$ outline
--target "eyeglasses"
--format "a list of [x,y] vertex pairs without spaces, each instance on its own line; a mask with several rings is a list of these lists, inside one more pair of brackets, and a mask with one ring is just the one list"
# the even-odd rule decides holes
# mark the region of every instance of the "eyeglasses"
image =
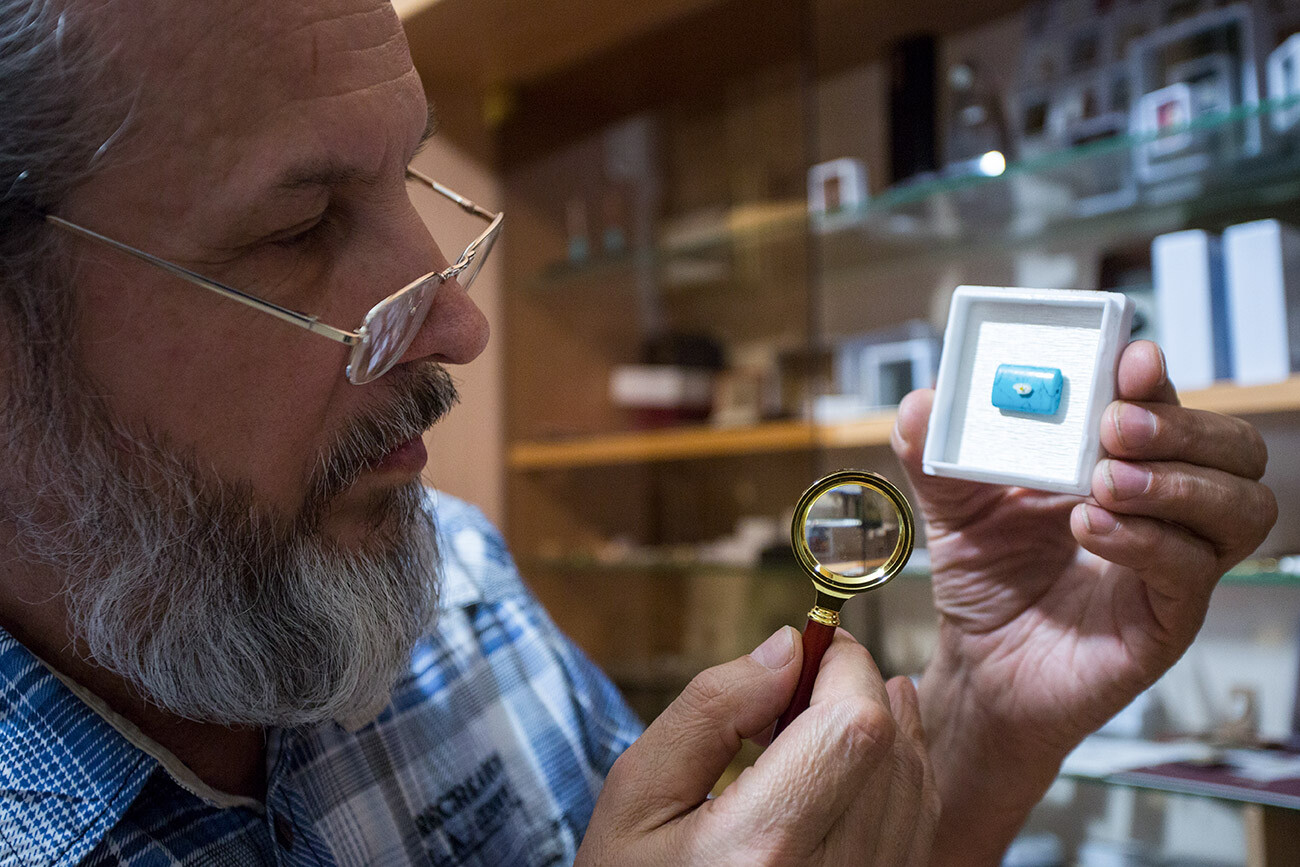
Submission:
[[442,271],[426,273],[372,307],[356,331],[348,331],[322,323],[314,316],[295,311],[210,279],[183,267],[54,215],[47,213],[44,217],[50,224],[131,255],[191,283],[350,347],[351,351],[346,370],[347,379],[358,386],[369,383],[388,372],[406,352],[425,320],[440,286],[448,280],[457,279],[464,290],[468,290],[500,234],[504,214],[490,212],[419,172],[408,167],[406,177],[426,185],[467,212],[490,223],[484,232],[471,242],[454,264]]

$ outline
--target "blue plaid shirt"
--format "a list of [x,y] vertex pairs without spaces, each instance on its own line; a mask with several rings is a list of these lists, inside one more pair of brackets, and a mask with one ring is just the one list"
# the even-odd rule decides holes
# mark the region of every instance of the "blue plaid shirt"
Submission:
[[398,865],[538,867],[571,863],[607,770],[640,731],[639,723],[604,676],[561,634],[523,585],[499,535],[475,509],[442,494],[434,505],[443,556],[442,612],[435,631],[415,648],[409,674],[396,686],[391,702],[375,721],[353,733],[336,724],[268,733],[266,802],[221,795],[136,745],[7,633],[0,629],[0,867],[39,865]]

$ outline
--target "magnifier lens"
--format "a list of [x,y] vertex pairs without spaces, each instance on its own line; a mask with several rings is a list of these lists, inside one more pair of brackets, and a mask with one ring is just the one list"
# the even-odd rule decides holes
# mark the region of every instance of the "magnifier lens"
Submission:
[[842,579],[861,579],[879,570],[895,555],[900,535],[899,516],[894,504],[878,491],[859,484],[844,484],[827,491],[812,502],[804,522],[804,531],[810,553],[818,566]]
[[901,570],[910,556],[913,539],[913,519],[910,507],[901,491],[882,476],[863,471],[843,470],[826,477],[808,489],[797,506],[792,527],[792,542],[796,556],[820,593],[842,600],[885,583]]

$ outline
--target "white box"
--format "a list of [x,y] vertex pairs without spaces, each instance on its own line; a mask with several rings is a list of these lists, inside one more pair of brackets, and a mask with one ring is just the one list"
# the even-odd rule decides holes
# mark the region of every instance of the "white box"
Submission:
[[610,397],[615,405],[630,407],[662,409],[683,408],[708,408],[712,403],[715,374],[711,370],[670,365],[631,364],[616,366],[610,374]]
[[1283,381],[1300,368],[1300,232],[1275,220],[1263,220],[1229,227],[1223,235],[1229,322],[1231,333],[1232,367],[1234,379],[1243,385]]
[[1220,238],[1201,230],[1187,230],[1159,236],[1152,243],[1152,263],[1159,328],[1170,378],[1174,385],[1183,390],[1206,388],[1216,380],[1229,378],[1231,371],[1227,304]]
[[[1113,398],[1119,354],[1128,341],[1133,303],[1121,293],[1068,290],[1012,289],[962,286],[953,295],[923,459],[927,474],[1084,495],[1090,491],[1092,472],[1101,454],[1100,433],[1101,414]],[[1060,410],[1047,417],[997,409],[991,401],[996,368],[1004,364],[1057,368],[1065,378]]]

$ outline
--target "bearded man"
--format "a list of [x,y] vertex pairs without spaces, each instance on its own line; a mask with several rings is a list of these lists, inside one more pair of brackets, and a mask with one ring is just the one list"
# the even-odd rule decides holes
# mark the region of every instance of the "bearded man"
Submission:
[[[718,799],[706,796],[745,738],[762,739],[793,693],[802,651],[788,627],[747,656],[703,673],[644,734],[608,682],[558,632],[522,585],[496,532],[469,506],[421,490],[422,433],[456,402],[446,366],[471,362],[488,339],[484,318],[465,294],[503,220],[406,167],[430,129],[428,108],[395,13],[383,0],[163,2],[159,0],[0,0],[0,299],[4,461],[0,476],[0,864],[76,864],[838,864],[994,863],[1070,748],[1169,667],[1195,635],[1216,578],[1259,543],[1276,515],[1258,435],[1240,421],[1180,409],[1154,345],[1129,347],[1102,436],[1108,451],[1088,502],[922,477],[918,466],[929,396],[912,395],[902,408],[894,444],[917,489],[928,523],[943,630],[939,652],[918,693],[902,678],[885,684],[865,650],[841,633],[826,656],[810,708]],[[476,239],[452,262],[435,247],[410,203],[414,194],[447,197],[464,211],[444,235]]]

